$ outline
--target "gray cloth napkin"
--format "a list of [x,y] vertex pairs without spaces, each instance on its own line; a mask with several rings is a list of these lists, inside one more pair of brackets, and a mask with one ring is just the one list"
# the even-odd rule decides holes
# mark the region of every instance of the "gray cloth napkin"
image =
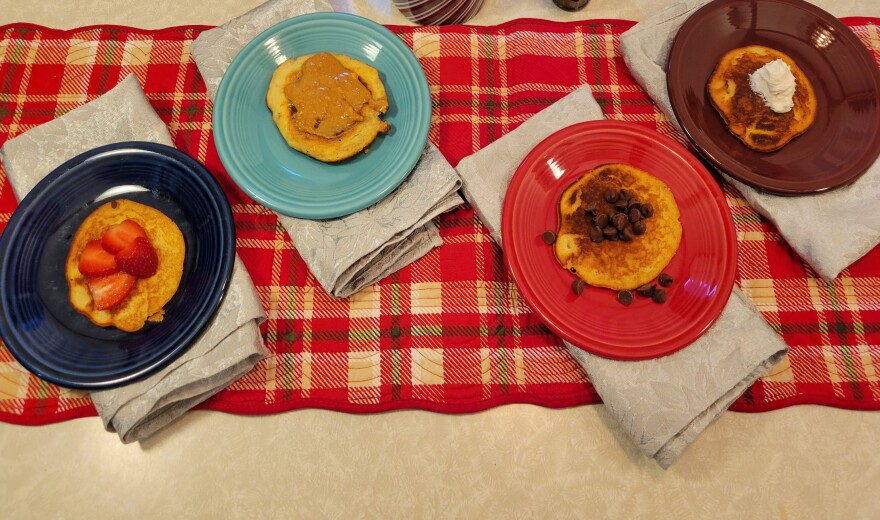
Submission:
[[[759,377],[767,373],[787,352],[787,346],[736,289],[719,317],[707,332],[690,345],[665,357],[639,361],[618,361],[591,354],[567,343],[567,347],[586,372],[603,401],[624,431],[640,450],[667,469],[686,447]],[[500,244],[501,209],[506,188],[518,164],[537,143],[555,131],[579,122],[602,118],[602,113],[587,84],[537,114],[495,142],[461,161],[457,168],[463,181],[464,195]]]
[[[331,296],[343,298],[355,293],[420,258],[443,242],[433,218],[464,203],[457,191],[461,180],[436,147],[429,143],[412,173],[392,194],[370,207],[342,218],[317,221],[278,215],[280,221],[287,231],[294,245],[318,281]],[[262,31],[283,20],[311,12],[332,10],[327,1],[271,0],[221,26],[204,32],[193,42],[191,52],[208,87],[208,94],[213,98],[226,69],[240,49]]]
[[[792,248],[824,279],[832,280],[845,268],[863,256],[880,242],[880,211],[865,211],[875,207],[880,197],[880,161],[873,164],[865,174],[848,186],[824,193],[797,197],[785,197],[769,194],[748,186],[725,175],[724,179],[736,188],[756,211],[773,223]],[[672,42],[679,28],[690,15],[705,4],[708,0],[686,0],[675,4],[638,23],[620,37],[621,49],[626,63],[637,80],[671,121],[678,127],[668,96],[665,69]]]
[[[223,389],[248,371],[267,354],[258,328],[264,315],[252,281],[240,260],[236,257],[230,286],[218,312],[205,332],[186,352],[162,370],[134,383],[111,389],[91,392],[91,397],[108,431],[116,431],[124,443],[143,440],[182,415],[187,410]],[[11,185],[20,201],[37,182],[66,160],[99,146],[124,141],[148,141],[174,146],[164,123],[153,110],[134,75],[129,75],[115,87],[97,99],[45,124],[34,128],[6,142],[0,150],[0,156]]]

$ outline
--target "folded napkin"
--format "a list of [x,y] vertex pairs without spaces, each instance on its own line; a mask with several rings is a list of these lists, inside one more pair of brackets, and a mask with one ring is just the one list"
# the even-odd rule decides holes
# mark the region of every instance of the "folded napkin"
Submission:
[[[344,299],[418,259],[443,242],[433,218],[463,203],[457,191],[461,183],[455,171],[436,148],[429,143],[412,173],[392,194],[370,207],[342,218],[317,221],[278,215],[279,220],[288,232],[294,245],[318,281],[330,295]],[[271,0],[217,28],[203,32],[192,44],[192,54],[213,98],[227,67],[240,49],[263,30],[286,19],[311,12],[331,10],[327,1],[302,2],[295,0]]]
[[[163,370],[128,385],[111,389],[91,392],[91,397],[108,431],[116,431],[125,443],[145,439],[180,416],[187,410],[221,390],[248,371],[267,354],[258,327],[264,315],[252,281],[240,260],[236,257],[230,286],[217,314],[206,330],[192,346]],[[153,110],[134,75],[129,75],[114,88],[95,100],[43,125],[34,128],[6,142],[0,150],[0,159],[15,193],[20,200],[46,175],[68,159],[99,146],[124,141],[148,141],[174,146],[164,123]]]
[[[864,175],[848,186],[824,193],[794,197],[777,196],[755,189],[725,175],[724,179],[736,188],[755,210],[773,223],[792,248],[824,279],[832,280],[845,268],[863,256],[880,242],[880,212],[864,210],[875,206],[880,197],[880,161],[873,164]],[[669,51],[677,31],[690,15],[705,4],[708,0],[685,0],[664,9],[634,26],[620,37],[623,56],[631,72],[673,124],[678,125],[668,97],[665,71]]]
[[[788,351],[785,344],[736,289],[719,318],[707,332],[690,345],[668,356],[643,361],[618,361],[587,353],[576,346],[566,343],[567,347],[586,372],[603,401],[624,431],[640,450],[667,468],[689,444],[759,377],[769,371]],[[500,245],[501,210],[507,186],[517,166],[533,147],[556,130],[580,122],[602,118],[602,113],[587,84],[537,114],[495,142],[461,161],[457,168],[462,179],[465,196]]]

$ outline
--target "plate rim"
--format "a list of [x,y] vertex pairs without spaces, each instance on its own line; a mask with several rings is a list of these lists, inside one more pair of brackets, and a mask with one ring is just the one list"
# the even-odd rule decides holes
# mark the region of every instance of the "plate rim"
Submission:
[[[518,166],[508,186],[502,210],[502,243],[504,247],[504,262],[507,270],[529,307],[554,334],[581,350],[610,359],[630,361],[658,358],[673,353],[691,344],[706,332],[718,319],[732,294],[737,272],[738,253],[735,229],[732,214],[720,187],[700,161],[683,146],[667,136],[633,122],[614,120],[592,120],[569,125],[553,132],[532,148]],[[519,264],[515,266],[517,254],[511,252],[514,232],[510,225],[513,218],[512,203],[508,203],[510,192],[519,188],[526,176],[524,167],[553,148],[552,142],[558,139],[560,134],[573,131],[585,127],[594,127],[598,130],[614,132],[620,129],[626,132],[635,132],[674,151],[679,158],[691,164],[698,173],[700,184],[705,187],[706,195],[710,196],[721,217],[726,248],[725,262],[717,294],[712,303],[712,314],[701,327],[692,331],[693,336],[672,345],[655,344],[623,350],[618,347],[593,338],[591,345],[579,345],[580,338],[571,338],[559,324],[556,317],[552,315],[542,302],[534,302],[529,290],[523,290]]]
[[[149,141],[124,141],[98,146],[85,151],[63,162],[40,180],[17,205],[0,237],[0,290],[0,301],[6,302],[12,292],[7,290],[7,276],[11,274],[8,261],[4,261],[11,248],[21,241],[21,228],[34,213],[36,204],[46,199],[52,187],[57,183],[63,181],[66,174],[92,158],[112,152],[128,150],[140,154],[146,153],[169,160],[183,163],[185,168],[196,173],[195,177],[219,212],[215,215],[219,233],[226,238],[225,251],[221,251],[220,268],[215,275],[215,290],[207,293],[200,306],[207,310],[194,317],[184,335],[174,338],[173,345],[160,357],[129,370],[119,370],[103,377],[81,377],[38,362],[27,353],[28,346],[17,343],[26,335],[16,330],[9,318],[10,307],[4,305],[0,312],[0,329],[3,333],[3,342],[13,358],[32,374],[50,383],[66,388],[86,390],[98,390],[116,387],[142,379],[168,365],[190,348],[206,329],[219,309],[230,285],[235,259],[235,240],[234,221],[230,205],[219,183],[203,164],[186,153],[171,146]],[[193,182],[193,176],[186,175],[187,182]]]
[[[687,106],[680,106],[681,101],[675,93],[676,87],[668,78],[672,76],[671,71],[676,63],[674,59],[686,47],[683,43],[688,31],[699,25],[707,14],[739,4],[775,4],[809,13],[819,21],[826,23],[837,30],[839,39],[854,53],[860,66],[874,63],[871,53],[861,42],[852,30],[836,17],[817,6],[802,0],[716,0],[707,3],[694,11],[678,29],[672,41],[664,70],[667,78],[666,90],[674,117],[688,141],[705,160],[715,168],[739,182],[768,194],[788,197],[821,194],[850,185],[863,175],[880,156],[880,139],[876,140],[869,152],[860,156],[860,160],[846,166],[850,173],[816,181],[802,187],[790,187],[790,183],[775,183],[768,177],[751,177],[724,165],[724,161],[705,149],[694,129],[684,122],[690,123]],[[862,68],[873,81],[875,92],[880,92],[880,71],[877,66]],[[874,134],[880,136],[880,124],[874,124]],[[880,114],[880,108],[875,113]]]
[[[427,75],[417,57],[401,38],[386,27],[367,18],[349,13],[328,11],[302,14],[277,22],[250,39],[237,53],[224,72],[213,101],[212,124],[215,146],[221,163],[233,182],[255,202],[283,215],[291,217],[318,220],[341,218],[374,205],[388,196],[407,179],[417,164],[428,141],[432,116],[432,103]],[[313,21],[329,20],[336,23],[351,24],[355,27],[368,27],[387,36],[406,61],[412,60],[408,65],[416,72],[415,83],[421,101],[415,110],[418,131],[410,140],[413,150],[399,168],[400,172],[392,180],[368,197],[364,197],[339,209],[331,204],[326,204],[320,208],[294,209],[290,202],[279,198],[267,199],[256,192],[246,179],[242,179],[237,169],[228,167],[227,163],[236,166],[232,150],[228,150],[223,139],[225,111],[228,107],[224,100],[229,98],[228,92],[234,79],[235,74],[252,52],[264,45],[264,42],[283,31],[295,30],[295,26]],[[271,122],[271,112],[266,108],[266,114]],[[291,153],[302,154],[291,148]]]

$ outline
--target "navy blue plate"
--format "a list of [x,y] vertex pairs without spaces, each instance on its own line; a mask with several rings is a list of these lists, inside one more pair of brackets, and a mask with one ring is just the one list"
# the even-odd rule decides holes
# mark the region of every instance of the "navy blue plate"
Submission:
[[[201,164],[186,154],[168,146],[143,142],[126,142],[99,147],[67,161],[41,180],[17,207],[0,238],[0,334],[12,355],[26,368],[44,380],[69,388],[102,389],[131,382],[167,365],[188,348],[208,324],[221,303],[231,277],[235,250],[234,224],[228,201],[215,179]],[[140,331],[130,333],[94,325],[70,306],[64,266],[72,238],[81,222],[98,206],[121,197],[154,207],[172,219],[182,231],[187,248],[179,290],[166,305],[163,322],[146,324]]]

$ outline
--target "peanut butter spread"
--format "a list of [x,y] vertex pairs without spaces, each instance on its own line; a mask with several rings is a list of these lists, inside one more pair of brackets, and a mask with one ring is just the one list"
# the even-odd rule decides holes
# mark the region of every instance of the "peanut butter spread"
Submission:
[[300,74],[285,86],[284,92],[291,104],[291,113],[296,126],[303,132],[327,138],[335,138],[357,123],[364,120],[363,109],[372,100],[372,94],[359,79],[357,75],[345,67],[330,53],[322,52],[314,55],[303,64]]

